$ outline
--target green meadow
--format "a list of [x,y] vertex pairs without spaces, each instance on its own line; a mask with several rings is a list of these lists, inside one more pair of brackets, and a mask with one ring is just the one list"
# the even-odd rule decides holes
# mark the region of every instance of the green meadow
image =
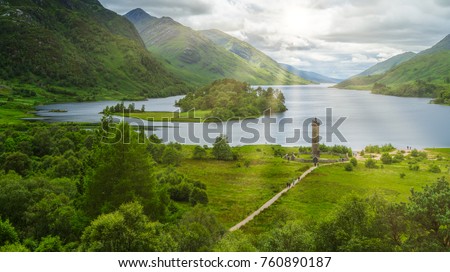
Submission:
[[[351,171],[346,171],[342,163],[331,165],[323,164],[304,179],[269,208],[263,212],[243,228],[245,232],[256,234],[267,231],[289,220],[313,220],[317,221],[327,216],[346,195],[353,194],[368,196],[376,194],[390,201],[397,202],[407,202],[412,188],[419,190],[425,185],[435,182],[437,178],[444,176],[449,180],[450,149],[427,149],[428,158],[414,164],[420,166],[418,171],[409,170],[409,163],[413,158],[406,156],[403,162],[384,165],[381,161],[377,161],[378,169],[372,169],[366,168],[363,160],[358,161],[358,165]],[[274,157],[272,147],[267,145],[245,146],[233,148],[240,154],[241,160],[228,162],[210,159],[200,160],[191,159],[193,146],[183,146],[184,158],[178,171],[189,177],[200,181],[206,184],[209,198],[209,206],[218,217],[221,223],[228,228],[241,221],[280,191],[285,188],[286,184],[299,176],[310,167],[310,163],[288,161],[281,158]],[[442,173],[433,173],[429,171],[430,165],[438,165]],[[286,152],[296,152],[297,148],[285,148]],[[245,160],[249,161],[248,168],[243,164]]]

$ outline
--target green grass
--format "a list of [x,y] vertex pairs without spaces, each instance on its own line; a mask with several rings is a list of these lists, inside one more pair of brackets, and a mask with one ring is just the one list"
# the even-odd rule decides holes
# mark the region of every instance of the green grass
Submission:
[[[449,180],[450,148],[445,149],[428,149],[430,159],[420,162],[420,170],[416,172],[408,169],[407,161],[397,164],[386,165],[378,169],[366,169],[361,161],[352,173],[345,171],[342,164],[320,167],[308,176],[273,205],[244,227],[244,231],[251,233],[260,233],[276,227],[279,221],[288,219],[297,220],[310,220],[319,221],[329,215],[339,201],[345,196],[352,193],[363,195],[379,194],[389,201],[398,202],[407,202],[412,188],[419,191],[424,185],[432,183],[438,178],[444,176]],[[428,169],[431,164],[438,164],[443,172],[438,174],[429,172]],[[400,173],[406,173],[404,179],[400,178]],[[438,154],[441,159],[436,161]],[[377,162],[380,167],[382,162]]]
[[23,110],[13,109],[7,109],[0,107],[0,124],[5,125],[19,124],[25,122],[21,119],[24,118],[34,117],[34,115],[30,113],[24,112]]
[[[191,178],[198,180],[206,184],[209,198],[209,206],[218,217],[221,223],[227,227],[231,227],[242,220],[284,188],[287,182],[291,182],[294,178],[299,176],[308,168],[307,164],[296,162],[289,162],[280,158],[275,158],[270,145],[264,146],[245,146],[236,148],[243,158],[239,161],[232,161],[228,162],[211,159],[203,160],[197,160],[189,159],[192,155],[193,146],[183,146],[184,160],[178,170]],[[242,162],[244,160],[250,160],[250,167],[246,168]],[[295,147],[290,150],[294,151]]]
[[[398,202],[407,202],[412,188],[419,190],[425,185],[433,182],[438,178],[444,176],[450,180],[448,167],[450,163],[450,148],[444,149],[427,149],[428,159],[419,162],[420,171],[409,171],[407,160],[397,164],[385,165],[377,169],[366,169],[362,160],[352,172],[344,171],[343,164],[329,165],[323,165],[310,174],[293,189],[283,196],[272,206],[257,217],[243,228],[245,232],[253,234],[261,233],[278,226],[280,222],[291,219],[308,220],[321,220],[330,214],[342,198],[351,193],[367,196],[377,193],[389,201]],[[310,163],[290,162],[273,156],[272,146],[268,145],[234,147],[241,157],[238,161],[218,161],[211,158],[211,148],[208,152],[209,158],[204,160],[195,160],[191,159],[194,146],[183,146],[182,152],[184,157],[178,171],[193,179],[198,180],[206,184],[209,198],[209,206],[224,226],[228,228],[241,221],[280,191],[285,188],[287,182],[291,182],[310,167]],[[428,171],[429,167],[434,164],[439,165],[442,173],[436,174]],[[296,152],[298,148],[284,148],[287,153]],[[246,168],[244,162],[250,161],[250,166]],[[404,178],[399,177],[401,173],[407,174]],[[376,163],[381,166],[381,162]]]
[[[152,120],[158,122],[162,121],[179,122],[203,122],[207,116],[211,114],[211,110],[197,110],[194,112],[184,112],[180,113],[164,111],[137,112],[133,113],[129,113],[129,117],[141,119],[146,120]],[[120,116],[121,114],[115,114]]]

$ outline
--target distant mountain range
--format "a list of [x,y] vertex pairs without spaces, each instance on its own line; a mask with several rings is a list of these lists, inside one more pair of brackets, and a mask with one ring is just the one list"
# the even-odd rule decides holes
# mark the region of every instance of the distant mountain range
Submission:
[[59,94],[84,99],[89,96],[93,98],[142,97],[164,96],[183,93],[187,90],[186,85],[165,69],[155,57],[146,50],[143,42],[135,28],[129,21],[113,12],[106,9],[96,0],[53,0],[47,1],[10,0],[0,2],[0,78],[4,83],[27,83],[42,89],[42,95],[49,97]]
[[432,47],[417,54],[407,53],[396,56],[372,67],[361,74],[346,80],[336,85],[339,88],[362,89],[372,90],[379,93],[406,96],[425,96],[434,97],[444,94],[441,92],[450,90],[450,35],[447,35],[444,39]]
[[134,9],[125,15],[135,26],[149,51],[158,56],[166,68],[179,77],[193,85],[203,85],[220,78],[232,78],[252,84],[306,84],[312,83],[285,70],[275,61],[249,44],[239,40],[218,30],[196,31],[179,23],[168,17],[157,18],[150,15],[141,9]]
[[342,79],[338,79],[329,77],[313,72],[308,71],[300,70],[290,65],[286,64],[280,64],[281,66],[290,72],[310,81],[317,83],[338,83],[342,81]]

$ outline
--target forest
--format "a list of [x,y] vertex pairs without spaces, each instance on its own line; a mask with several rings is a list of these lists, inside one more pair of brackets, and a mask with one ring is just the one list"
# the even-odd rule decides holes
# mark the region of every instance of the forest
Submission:
[[[104,116],[101,125],[94,129],[86,129],[76,124],[35,124],[3,126],[0,132],[0,235],[0,251],[246,251],[448,251],[450,247],[450,237],[448,215],[450,208],[450,186],[447,180],[440,178],[419,190],[412,190],[407,203],[393,203],[376,194],[365,196],[354,194],[344,197],[330,214],[322,219],[280,221],[276,228],[256,234],[242,230],[229,233],[210,208],[207,185],[178,170],[187,147],[174,143],[164,144],[154,135],[147,137],[142,130],[135,131],[126,123],[113,124],[110,117]],[[212,147],[196,146],[190,155],[192,161],[246,161],[245,154],[229,146],[226,137],[220,136]],[[375,150],[387,151],[387,147],[369,147]],[[255,167],[249,164],[244,163],[244,167]]]

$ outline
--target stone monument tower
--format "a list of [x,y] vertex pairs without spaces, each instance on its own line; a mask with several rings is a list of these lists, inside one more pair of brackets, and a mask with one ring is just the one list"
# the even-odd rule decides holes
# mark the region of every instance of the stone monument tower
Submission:
[[319,159],[320,158],[319,143],[319,130],[320,122],[317,118],[313,118],[315,119],[312,122],[312,155],[313,159],[315,158]]

